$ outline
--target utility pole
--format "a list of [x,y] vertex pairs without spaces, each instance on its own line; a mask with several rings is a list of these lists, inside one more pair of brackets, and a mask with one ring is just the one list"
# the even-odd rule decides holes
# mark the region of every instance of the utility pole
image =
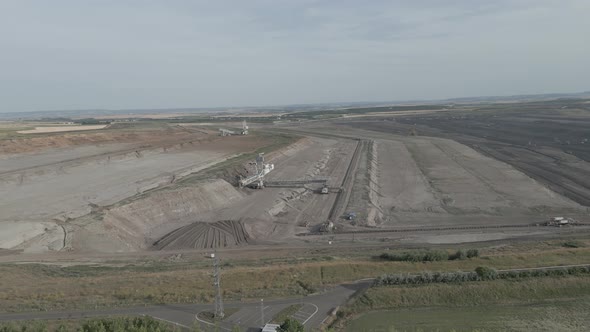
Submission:
[[220,274],[219,259],[216,252],[214,254],[214,285],[216,289],[215,305],[214,312],[214,317],[220,319],[224,317],[224,313],[222,297],[221,289],[220,284]]
[[261,299],[261,304],[260,308],[261,314],[261,326],[264,326],[265,325],[264,316],[264,306],[263,299]]

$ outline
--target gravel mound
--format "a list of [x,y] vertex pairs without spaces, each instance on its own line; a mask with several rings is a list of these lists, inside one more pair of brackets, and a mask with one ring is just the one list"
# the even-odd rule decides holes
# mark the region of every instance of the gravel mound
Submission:
[[235,246],[247,244],[250,239],[248,234],[245,230],[241,221],[224,220],[212,223],[202,222],[196,222],[179,228],[167,234],[153,244],[153,249],[158,250],[200,249],[223,247]]

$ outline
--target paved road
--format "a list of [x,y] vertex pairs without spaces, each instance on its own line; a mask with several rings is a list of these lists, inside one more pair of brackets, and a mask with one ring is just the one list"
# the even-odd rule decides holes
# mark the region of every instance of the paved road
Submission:
[[[146,315],[175,324],[180,327],[189,329],[197,323],[202,325],[209,324],[197,318],[199,312],[212,310],[212,304],[173,304],[165,305],[134,307],[97,310],[89,310],[23,313],[10,313],[0,314],[0,321],[31,320],[38,319],[42,320],[73,319],[122,315]],[[303,304],[299,311],[291,316],[303,323],[308,331],[319,326],[328,316],[331,310],[345,302],[348,297],[358,290],[369,286],[372,280],[368,279],[354,283],[337,286],[324,293],[300,298],[267,301],[263,301],[264,322],[270,321],[279,311],[293,304]],[[219,326],[222,331],[230,331],[233,326],[237,325],[249,331],[259,331],[262,316],[260,302],[249,303],[239,302],[224,303],[226,309],[235,308],[239,309],[224,319]]]

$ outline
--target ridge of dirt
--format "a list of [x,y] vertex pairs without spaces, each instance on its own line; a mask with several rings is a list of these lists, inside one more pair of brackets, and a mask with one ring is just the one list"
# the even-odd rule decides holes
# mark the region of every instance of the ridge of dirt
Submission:
[[226,220],[211,223],[205,222],[196,222],[179,228],[167,234],[158,240],[153,244],[152,249],[159,250],[203,249],[223,247],[238,246],[249,242],[250,238],[244,227],[243,223],[239,221]]
[[367,226],[375,226],[383,221],[383,212],[379,200],[378,156],[377,141],[371,140],[369,144],[368,153],[368,173],[369,175],[368,182],[369,200],[367,216]]

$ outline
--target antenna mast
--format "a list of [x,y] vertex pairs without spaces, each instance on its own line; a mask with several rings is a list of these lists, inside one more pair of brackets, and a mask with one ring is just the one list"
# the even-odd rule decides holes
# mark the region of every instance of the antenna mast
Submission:
[[214,284],[216,291],[215,301],[214,316],[216,318],[224,318],[224,311],[223,306],[221,289],[220,282],[220,274],[219,259],[216,252],[215,254],[214,260]]

